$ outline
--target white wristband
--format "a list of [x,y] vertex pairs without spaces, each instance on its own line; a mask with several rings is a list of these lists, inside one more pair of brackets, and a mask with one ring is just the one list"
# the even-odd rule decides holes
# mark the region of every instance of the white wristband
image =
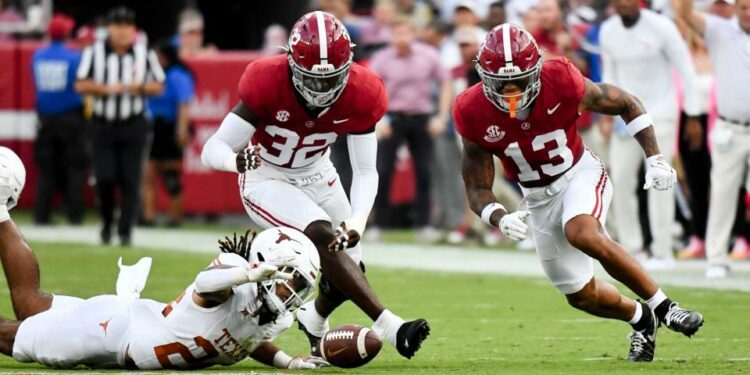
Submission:
[[631,136],[635,136],[639,132],[653,124],[653,121],[650,115],[644,113],[631,121],[626,125],[628,131]]
[[282,350],[279,350],[275,355],[273,359],[273,366],[277,368],[283,369],[287,369],[289,365],[289,364],[293,358],[287,354]]
[[489,225],[493,225],[490,221],[491,216],[497,209],[501,209],[507,212],[507,211],[503,205],[495,202],[495,203],[488,204],[483,210],[480,217],[483,221]]
[[9,210],[8,210],[6,205],[2,204],[4,205],[0,205],[0,223],[10,220]]

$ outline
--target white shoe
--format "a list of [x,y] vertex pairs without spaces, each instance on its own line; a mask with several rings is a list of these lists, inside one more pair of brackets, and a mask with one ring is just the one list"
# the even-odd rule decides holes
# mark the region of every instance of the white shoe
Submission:
[[464,232],[460,230],[453,230],[447,235],[446,240],[449,244],[454,245],[458,245],[462,244],[465,240],[466,236]]
[[152,264],[152,257],[143,257],[138,262],[133,265],[123,265],[121,256],[118,260],[119,273],[116,283],[116,295],[121,298],[130,301],[140,298],[140,294],[145,287],[150,271]]
[[712,265],[707,268],[705,274],[706,278],[713,279],[721,279],[726,278],[728,274],[729,268],[728,266],[720,265]]
[[365,232],[363,238],[364,241],[373,243],[377,243],[381,242],[382,238],[382,230],[378,227],[373,226],[373,227],[368,228]]
[[416,241],[422,243],[427,244],[431,244],[439,241],[441,237],[441,232],[433,227],[429,226],[422,227],[424,228],[419,229],[416,235]]
[[653,257],[648,259],[643,262],[643,266],[646,270],[651,271],[663,271],[670,270],[675,268],[675,263],[674,259],[670,258],[666,259]]

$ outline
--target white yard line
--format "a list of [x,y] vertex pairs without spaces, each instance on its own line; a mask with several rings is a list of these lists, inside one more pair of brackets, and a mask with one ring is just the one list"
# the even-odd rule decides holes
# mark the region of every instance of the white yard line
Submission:
[[[494,251],[469,246],[461,247],[429,246],[410,244],[378,244],[364,243],[364,260],[367,264],[389,268],[400,268],[455,273],[495,274],[515,276],[524,276],[545,277],[534,252]],[[734,264],[729,278],[721,280],[709,280],[704,277],[705,261],[680,261],[674,270],[652,273],[658,282],[665,285],[722,290],[733,290],[750,292],[750,262],[738,262]],[[134,246],[166,251],[202,253],[213,253],[217,251],[216,242],[220,236],[217,232],[138,228],[134,234],[133,241]],[[98,227],[92,226],[68,227],[62,226],[48,227],[38,227],[29,225],[21,228],[25,236],[29,241],[67,243],[99,244]],[[597,266],[597,276],[607,277],[601,267]],[[114,251],[127,252],[117,247],[113,247]]]

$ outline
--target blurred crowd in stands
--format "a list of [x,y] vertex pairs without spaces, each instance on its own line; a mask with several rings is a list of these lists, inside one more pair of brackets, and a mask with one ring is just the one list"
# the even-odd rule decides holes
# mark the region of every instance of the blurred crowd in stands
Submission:
[[[750,258],[750,224],[748,160],[735,168],[742,171],[742,185],[718,198],[710,195],[712,149],[710,139],[718,114],[711,47],[679,17],[679,0],[377,0],[365,6],[351,0],[312,0],[309,8],[328,11],[344,22],[355,44],[355,60],[373,69],[383,78],[391,101],[388,115],[378,124],[380,191],[365,240],[377,241],[385,229],[396,227],[416,227],[416,240],[426,243],[445,242],[456,245],[471,241],[494,245],[503,240],[498,230],[489,229],[469,211],[460,174],[460,142],[454,131],[449,108],[456,95],[479,80],[473,61],[487,31],[504,22],[522,23],[535,37],[546,59],[561,56],[570,60],[593,82],[615,82],[625,88],[650,85],[641,77],[630,77],[615,61],[623,58],[618,49],[663,48],[667,60],[686,50],[687,65],[670,60],[669,92],[652,86],[652,94],[680,103],[666,122],[655,127],[668,129],[669,139],[661,144],[663,153],[669,154],[680,178],[680,187],[665,199],[675,204],[657,205],[656,198],[645,193],[637,182],[643,172],[628,174],[616,197],[608,225],[609,234],[619,239],[651,269],[670,269],[676,258],[703,258],[706,254],[706,236],[710,206],[720,199],[733,209],[721,214],[733,217],[732,240],[724,251],[737,260]],[[217,49],[203,41],[204,20],[199,10],[191,7],[178,14],[178,27],[168,44],[177,49],[175,54],[159,52],[163,66],[178,69],[180,78],[191,73],[180,61],[183,57],[216,55]],[[627,160],[641,160],[640,155],[624,154],[618,147],[624,128],[620,120],[584,113],[577,122],[586,145],[617,171]],[[45,12],[51,16],[51,5],[43,0],[37,8],[28,8],[24,15],[0,2],[0,40],[19,33],[43,33]],[[107,38],[107,18],[90,25],[74,27],[74,21],[62,15],[55,15],[47,32],[53,43],[71,38],[80,46]],[[179,154],[171,151],[169,162],[150,161],[143,188],[142,224],[153,224],[153,175],[179,169]],[[170,113],[159,118],[147,112],[154,133],[161,122],[189,123],[189,119],[172,116],[191,100],[185,79],[176,80],[179,89],[170,89],[169,78],[163,95],[173,95]],[[729,20],[743,10],[750,13],[750,0],[695,0],[695,8]],[[646,30],[635,45],[625,44],[628,31],[650,19],[675,26],[680,38],[662,45],[662,33]],[[498,170],[494,190],[505,206],[515,210],[522,202],[519,189]],[[280,54],[287,38],[286,26],[275,24],[266,29],[262,55]],[[404,202],[394,198],[399,192],[391,191],[395,175],[413,170],[414,198]],[[337,142],[331,154],[346,186],[351,181],[345,142]],[[172,126],[175,147],[183,147],[188,136],[183,125]],[[171,187],[175,200],[169,223],[179,225],[179,188]],[[48,209],[38,208],[37,223],[50,223]],[[645,60],[637,58],[630,62],[643,71],[650,69]],[[666,228],[655,211],[669,213]],[[145,30],[138,30],[137,42],[147,43]],[[517,244],[521,249],[534,249],[532,240]],[[666,236],[667,251],[653,247]],[[609,18],[614,32],[600,33]],[[749,127],[750,117],[731,120]],[[72,214],[71,221],[80,223],[80,215]],[[623,242],[624,233],[638,233]],[[750,66],[744,66],[745,75],[750,77]],[[636,169],[643,169],[642,163],[632,163]],[[688,98],[699,103],[687,105]],[[653,105],[645,100],[647,111]],[[150,155],[161,154],[155,148]]]

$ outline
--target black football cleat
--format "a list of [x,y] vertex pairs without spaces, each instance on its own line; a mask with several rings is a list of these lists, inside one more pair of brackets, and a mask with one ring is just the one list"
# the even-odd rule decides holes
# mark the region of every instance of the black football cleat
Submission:
[[632,362],[649,362],[653,361],[656,345],[656,333],[659,325],[658,321],[654,314],[651,324],[646,328],[642,330],[633,330],[628,336],[631,342],[629,351],[628,360]]
[[669,309],[664,318],[664,324],[673,331],[681,333],[688,337],[690,337],[697,332],[704,322],[702,314],[694,311],[690,311],[682,308],[676,303],[672,303],[669,308]]
[[430,330],[428,322],[424,319],[419,319],[402,324],[397,333],[397,349],[400,355],[410,360],[421,347],[422,342],[429,336]]

